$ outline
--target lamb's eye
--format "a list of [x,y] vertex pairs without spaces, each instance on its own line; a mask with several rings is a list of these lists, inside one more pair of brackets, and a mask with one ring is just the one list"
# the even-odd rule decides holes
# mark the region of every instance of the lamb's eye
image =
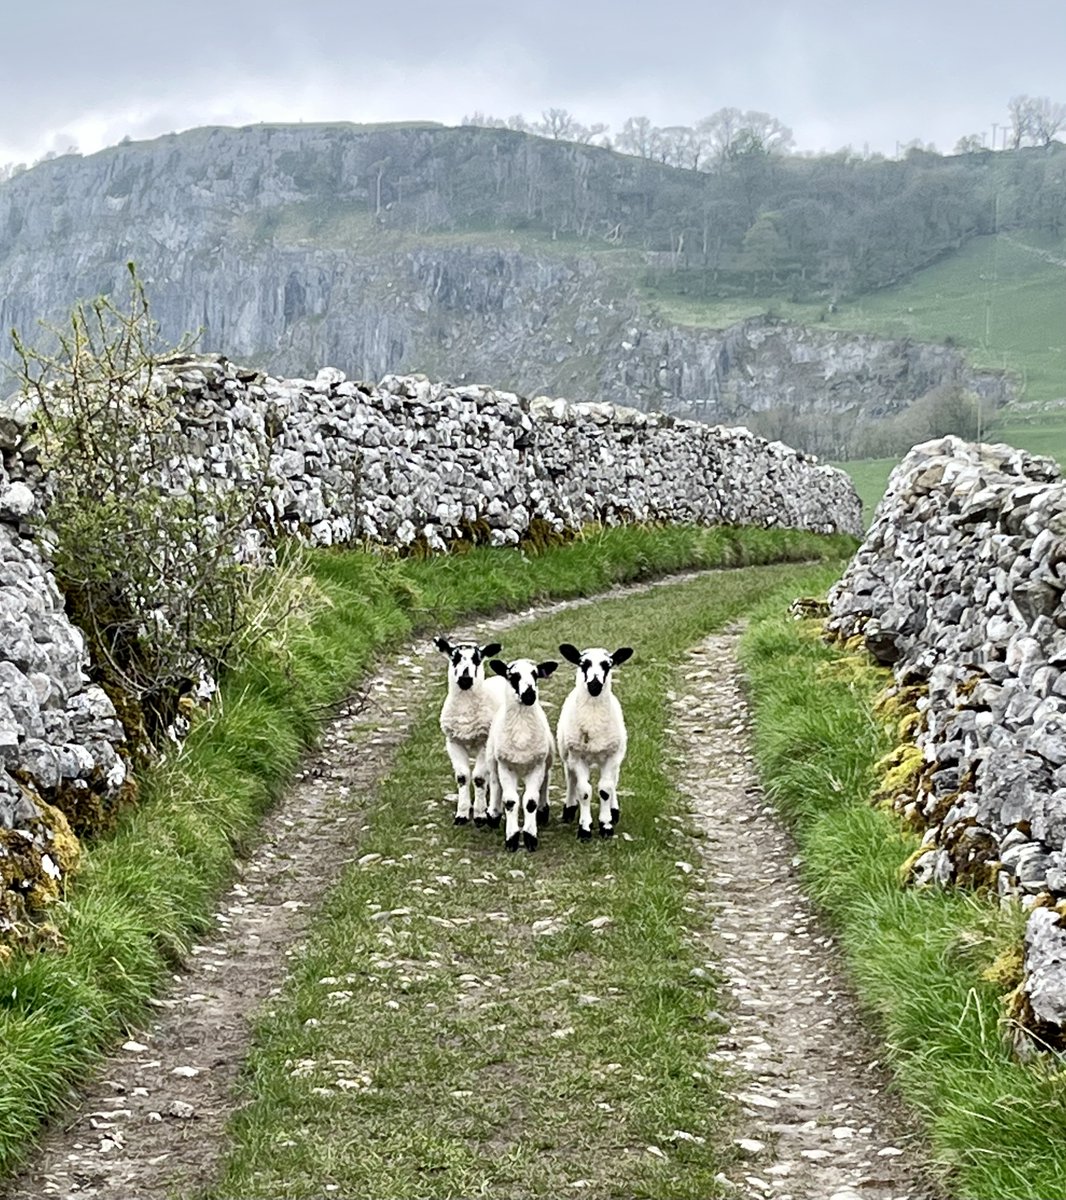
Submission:
[[586,672],[590,670],[593,664],[588,660],[582,660],[581,665],[582,670]]

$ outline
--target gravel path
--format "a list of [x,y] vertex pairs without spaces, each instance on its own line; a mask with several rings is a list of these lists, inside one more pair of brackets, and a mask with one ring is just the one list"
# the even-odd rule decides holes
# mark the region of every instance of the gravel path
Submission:
[[747,712],[736,654],[736,631],[712,636],[691,652],[685,691],[671,696],[676,769],[680,789],[702,834],[703,864],[692,865],[702,890],[692,892],[692,902],[712,908],[709,967],[724,975],[727,1031],[711,1057],[734,1081],[733,1095],[741,1112],[737,1137],[741,1163],[728,1174],[740,1195],[784,1200],[935,1200],[940,1194],[922,1169],[926,1149],[889,1093],[890,1082],[863,1027],[854,997],[843,979],[833,942],[814,914],[798,878],[796,848],[761,793],[750,750]]
[[[922,1146],[904,1133],[884,1095],[886,1083],[837,972],[831,940],[820,931],[794,877],[794,850],[761,800],[747,748],[745,710],[735,658],[735,635],[712,637],[694,652],[686,693],[675,698],[679,782],[706,834],[705,889],[693,894],[714,907],[716,930],[708,950],[734,998],[728,1033],[714,1056],[733,1074],[744,1120],[739,1147],[750,1159],[731,1176],[739,1194],[801,1200],[933,1200],[937,1193],[921,1182]],[[107,1059],[77,1106],[48,1131],[29,1168],[4,1193],[6,1200],[76,1197],[81,1200],[160,1200],[193,1194],[216,1179],[238,1072],[251,1043],[251,1019],[280,987],[287,957],[297,953],[315,907],[346,864],[358,857],[358,838],[368,801],[418,714],[426,671],[435,678],[443,663],[426,640],[387,663],[329,725],[288,793],[263,825],[261,840],[216,912],[217,935],[195,947],[185,970],[157,1003],[158,1018]],[[457,633],[481,639],[550,612],[596,602],[587,600],[544,606]],[[619,596],[659,584],[609,592]]]

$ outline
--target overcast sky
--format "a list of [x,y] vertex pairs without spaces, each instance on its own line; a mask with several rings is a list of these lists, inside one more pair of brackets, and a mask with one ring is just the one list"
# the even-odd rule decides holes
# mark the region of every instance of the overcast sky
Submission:
[[645,115],[657,125],[688,125],[725,106],[768,112],[793,130],[798,151],[867,149],[890,154],[915,138],[950,153],[960,137],[1004,126],[1009,98],[1021,94],[1066,102],[1066,0],[866,0],[645,0],[492,0],[301,0],[186,0],[179,4],[124,0],[0,0],[4,46],[0,82],[0,162],[29,161],[75,145],[85,154],[129,136],[138,139],[202,125],[305,120],[377,121],[426,119],[454,125],[476,110],[505,118],[518,112],[535,121],[549,107],[566,108],[583,123],[605,122],[617,133],[628,116]]

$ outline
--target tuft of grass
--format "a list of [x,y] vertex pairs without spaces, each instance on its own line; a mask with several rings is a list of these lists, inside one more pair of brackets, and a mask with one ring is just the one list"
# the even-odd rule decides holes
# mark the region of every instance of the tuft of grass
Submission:
[[1024,1064],[1014,1060],[1009,1044],[1004,992],[1013,984],[1009,952],[1021,940],[1022,913],[970,892],[902,888],[900,868],[920,844],[893,815],[870,805],[876,784],[875,764],[890,747],[890,738],[871,712],[884,673],[832,670],[840,655],[782,615],[787,598],[778,595],[756,612],[741,649],[751,686],[757,758],[767,790],[794,830],[804,859],[807,885],[835,928],[863,1003],[874,1016],[903,1096],[926,1121],[938,1163],[956,1193],[972,1200],[998,1200],[1006,1196],[1057,1196],[1066,1194],[1066,1076],[1057,1057]]
[[147,1003],[198,934],[211,927],[212,904],[232,874],[234,855],[254,837],[260,816],[280,792],[327,714],[381,654],[415,631],[442,628],[470,613],[510,609],[552,596],[588,595],[611,584],[725,560],[834,557],[854,547],[854,540],[774,531],[664,530],[593,530],[584,540],[531,558],[506,550],[479,550],[467,556],[413,562],[354,552],[319,551],[287,565],[282,578],[292,590],[292,604],[273,607],[273,633],[223,685],[220,699],[182,748],[142,779],[142,803],[123,813],[113,834],[88,849],[79,872],[52,913],[65,949],[0,963],[0,1175],[11,1171],[28,1151],[41,1124],[68,1100],[71,1090],[128,1025],[144,1017]]

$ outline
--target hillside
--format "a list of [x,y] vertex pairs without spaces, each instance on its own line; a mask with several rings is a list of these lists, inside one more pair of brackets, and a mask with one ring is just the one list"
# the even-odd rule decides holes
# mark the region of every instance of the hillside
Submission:
[[[365,379],[411,369],[455,381],[482,379],[520,391],[616,401],[724,421],[742,421],[822,453],[847,453],[855,425],[897,414],[931,389],[954,384],[982,394],[990,408],[1010,398],[1014,381],[995,358],[974,369],[955,346],[929,346],[909,331],[886,337],[874,321],[863,331],[833,330],[827,320],[870,291],[935,264],[991,229],[1056,219],[1048,173],[1060,160],[1044,151],[947,159],[922,154],[898,163],[747,155],[714,175],[682,170],[604,150],[510,131],[432,126],[299,125],[201,129],[46,162],[0,185],[0,322],[30,333],[39,319],[60,320],[75,299],[115,290],[128,260],[136,261],[166,340],[199,329],[201,345],[291,376],[330,363]],[[751,313],[794,303],[799,323],[765,316],[709,324],[699,313],[744,299]]]

